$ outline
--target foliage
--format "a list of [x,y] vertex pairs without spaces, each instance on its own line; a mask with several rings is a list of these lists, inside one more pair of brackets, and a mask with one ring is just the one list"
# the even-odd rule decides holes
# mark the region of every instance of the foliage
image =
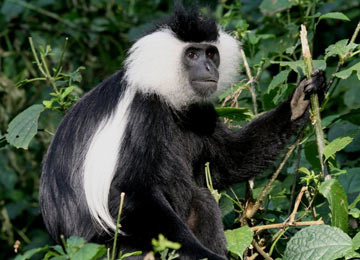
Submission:
[[[324,160],[331,178],[326,181],[321,172],[315,135],[311,123],[298,138],[300,142],[263,198],[261,194],[272,174],[278,168],[282,158],[255,180],[254,188],[250,189],[242,182],[222,192],[220,200],[229,253],[234,260],[257,254],[278,259],[329,259],[359,257],[360,239],[359,221],[360,217],[360,122],[360,40],[356,36],[357,25],[360,20],[360,3],[356,0],[238,0],[213,1],[209,4],[222,25],[240,39],[248,66],[232,89],[219,97],[217,111],[232,128],[242,127],[260,113],[274,108],[286,98],[305,74],[305,67],[301,55],[299,33],[301,24],[306,25],[314,67],[325,70],[329,85],[329,91],[321,107],[322,129],[325,139]],[[126,0],[58,1],[52,0],[6,0],[0,3],[0,221],[0,259],[35,259],[40,256],[67,259],[81,253],[81,259],[94,259],[105,256],[107,250],[102,245],[87,243],[81,238],[69,238],[65,243],[65,249],[51,245],[39,215],[38,192],[41,162],[58,123],[69,108],[82,94],[121,67],[129,45],[149,26],[149,22],[166,14],[172,5],[170,0]],[[163,259],[173,259],[178,253],[170,251],[179,247],[160,236],[154,246]],[[263,200],[257,214],[248,215],[258,198]],[[311,225],[305,228],[300,227],[303,222],[313,223],[322,219],[326,225]],[[252,231],[257,227],[266,226],[262,231]],[[269,224],[277,225],[277,229],[267,228]],[[297,204],[297,194],[302,194]],[[13,246],[18,253],[13,253]],[[300,192],[304,186],[306,191]]]

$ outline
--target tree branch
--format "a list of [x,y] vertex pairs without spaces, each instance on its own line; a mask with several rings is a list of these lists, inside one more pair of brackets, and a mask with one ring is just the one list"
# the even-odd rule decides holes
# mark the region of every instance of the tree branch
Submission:
[[324,221],[321,219],[314,221],[292,222],[294,223],[290,224],[289,222],[274,224],[251,227],[250,229],[254,232],[257,232],[268,229],[274,229],[278,228],[279,229],[283,229],[289,227],[301,226],[316,225],[320,225],[324,224]]

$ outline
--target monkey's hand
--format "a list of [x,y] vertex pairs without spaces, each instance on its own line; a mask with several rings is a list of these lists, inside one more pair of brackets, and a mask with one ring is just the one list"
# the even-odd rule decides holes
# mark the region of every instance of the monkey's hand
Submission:
[[310,98],[311,94],[316,93],[318,94],[319,102],[322,102],[324,98],[326,89],[326,80],[324,72],[319,70],[314,70],[311,75],[311,77],[309,80],[303,79],[295,90],[292,96],[290,106],[291,104],[291,121],[295,120],[302,116],[308,107],[310,102]]

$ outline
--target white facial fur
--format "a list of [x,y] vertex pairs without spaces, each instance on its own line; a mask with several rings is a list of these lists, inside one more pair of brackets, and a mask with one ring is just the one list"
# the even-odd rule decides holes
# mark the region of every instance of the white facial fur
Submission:
[[[89,146],[83,168],[84,187],[86,199],[90,213],[95,221],[105,230],[115,230],[115,224],[110,214],[108,206],[108,199],[111,185],[119,159],[119,154],[124,133],[128,120],[128,110],[137,89],[145,94],[156,93],[163,97],[166,102],[179,109],[186,105],[199,100],[185,76],[181,62],[184,48],[189,44],[178,40],[169,29],[164,29],[146,36],[138,40],[131,49],[125,64],[126,72],[125,80],[127,81],[128,87],[124,95],[119,101],[118,105],[113,115],[101,122]],[[207,43],[217,46],[220,56],[218,91],[213,95],[215,96],[235,82],[240,62],[240,47],[238,42],[219,28],[219,41]]]
[[[156,93],[165,98],[165,101],[177,108],[183,107],[193,102],[199,101],[200,97],[196,96],[189,83],[183,70],[183,66],[181,62],[184,49],[189,43],[183,42],[176,38],[171,30],[166,28],[139,39],[132,47],[125,65],[127,69],[126,76],[126,80],[131,87],[139,90],[145,93]],[[234,83],[238,74],[240,61],[240,49],[238,41],[219,28],[219,39],[215,42],[202,42],[204,43],[211,44],[217,47],[220,55],[219,78],[218,89],[214,96],[223,91]]]

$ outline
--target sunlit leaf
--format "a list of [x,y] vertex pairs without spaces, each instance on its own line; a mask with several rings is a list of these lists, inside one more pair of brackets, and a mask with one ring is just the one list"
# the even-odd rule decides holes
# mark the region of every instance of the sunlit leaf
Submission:
[[326,19],[335,19],[339,20],[350,21],[350,19],[344,14],[340,12],[330,12],[320,16],[319,20]]
[[287,244],[283,260],[300,260],[304,259],[319,260],[334,260],[344,256],[348,253],[353,251],[352,242],[351,238],[339,228],[325,225],[314,225],[303,229],[296,233]]
[[227,250],[233,253],[242,258],[242,255],[246,248],[249,247],[253,239],[253,232],[248,226],[244,226],[233,230],[229,230],[225,231],[225,234],[227,242]]

